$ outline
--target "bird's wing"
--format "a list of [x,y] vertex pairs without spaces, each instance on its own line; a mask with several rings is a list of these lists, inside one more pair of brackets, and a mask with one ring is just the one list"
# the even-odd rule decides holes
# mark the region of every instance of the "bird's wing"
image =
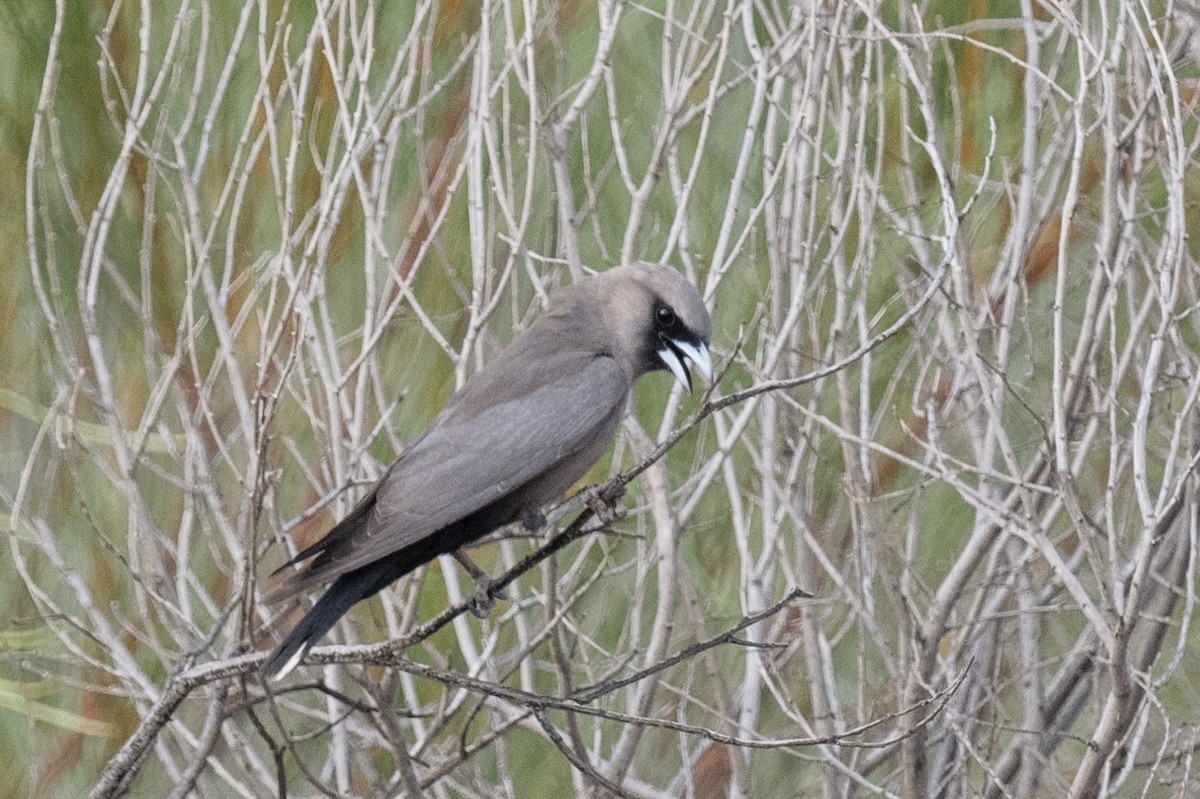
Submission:
[[498,390],[499,401],[489,404],[469,387],[442,414],[428,433],[391,467],[372,492],[351,515],[362,514],[366,517],[338,535],[340,526],[300,556],[322,552],[290,588],[324,582],[392,554],[493,503],[539,477],[566,458],[592,443],[623,409],[630,384],[612,357],[591,357],[580,368],[548,370],[558,376],[526,393]]

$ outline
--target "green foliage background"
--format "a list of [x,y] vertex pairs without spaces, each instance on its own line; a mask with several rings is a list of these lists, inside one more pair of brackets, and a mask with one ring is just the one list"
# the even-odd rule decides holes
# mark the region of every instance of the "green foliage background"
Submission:
[[[585,102],[560,144],[554,131],[592,69],[610,6],[566,2],[539,8],[520,59],[506,38],[505,19],[527,23],[525,8],[493,7],[485,30],[476,3],[346,5],[329,14],[338,47],[290,93],[320,4],[263,2],[240,33],[240,4],[7,3],[0,6],[0,490],[12,549],[26,564],[0,559],[0,796],[82,796],[145,715],[128,685],[96,665],[122,668],[85,621],[103,615],[156,687],[188,652],[203,663],[270,644],[258,631],[269,615],[242,601],[242,565],[229,541],[249,541],[261,581],[279,559],[282,534],[309,541],[339,515],[326,495],[388,462],[421,432],[457,384],[526,322],[545,286],[570,280],[572,231],[580,261],[601,268],[627,258],[666,258],[702,284],[714,303],[714,348],[729,362],[718,395],[835,364],[900,319],[909,321],[837,373],[762,401],[732,445],[722,437],[735,426],[736,407],[684,437],[665,471],[675,507],[692,502],[677,534],[679,646],[721,631],[755,608],[746,565],[757,554],[786,562],[760,591],[777,598],[799,579],[819,596],[810,621],[799,610],[762,641],[785,650],[768,670],[780,707],[764,709],[754,733],[787,739],[799,730],[791,714],[820,716],[807,686],[826,676],[845,713],[838,721],[865,723],[920,699],[904,676],[930,667],[930,692],[978,667],[992,693],[963,714],[986,726],[978,752],[955,778],[983,793],[996,761],[1027,727],[1018,690],[1029,663],[1003,653],[1006,635],[1032,635],[1048,683],[1094,622],[1045,556],[1056,549],[1082,582],[1079,590],[1117,611],[1144,532],[1170,513],[1194,527],[1190,416],[1195,411],[1195,65],[1190,49],[1191,16],[1082,3],[1071,18],[1034,3],[703,5],[671,35],[705,41],[695,82],[672,114],[666,113],[661,5],[622,5],[602,91]],[[592,645],[614,656],[581,666],[583,682],[644,647],[661,596],[643,568],[655,549],[656,523],[636,482],[625,538],[608,538],[579,556],[605,578],[572,607],[573,628],[532,653],[534,686],[548,695],[567,690],[552,664],[561,645],[584,662]],[[755,797],[833,790],[819,755],[794,746],[733,755],[715,745],[684,756],[673,732],[653,729],[638,747],[635,770],[643,783],[676,795],[734,781]],[[1178,754],[1198,724],[1194,642],[1187,623],[1192,600],[1190,565],[1155,672],[1157,706],[1138,741]],[[567,761],[536,730],[515,726],[501,754],[470,758],[470,774],[445,795],[482,793],[510,778],[517,796],[569,795],[580,787]],[[659,715],[733,733],[747,651],[736,646],[678,667],[697,705],[662,690]],[[1070,785],[1104,709],[1102,676],[1048,754],[1043,785]],[[490,48],[494,84],[486,106],[506,119],[486,154],[471,156],[473,47]],[[981,527],[998,524],[986,571],[978,562],[950,618],[938,627],[926,614]],[[530,203],[520,241],[491,194],[473,222],[466,180],[456,172],[465,161],[511,188],[510,197]],[[635,398],[635,417],[653,438],[684,418],[677,400],[666,401],[668,378],[645,379]],[[772,90],[766,104],[780,111],[747,139],[756,56],[736,29],[771,43]],[[396,591],[406,625],[435,615],[448,601],[440,567]],[[1063,422],[1054,366],[1066,364],[1080,339],[1096,336],[1085,362],[1087,398]],[[911,789],[912,751],[893,746],[894,760],[838,754],[888,790]],[[359,752],[350,792],[383,790],[396,756],[382,745]],[[294,787],[297,760],[329,757],[315,699],[286,758]],[[141,63],[170,65],[141,75],[166,90],[149,107],[132,148],[122,146]],[[409,654],[421,663],[467,672],[458,637],[449,627]],[[1196,795],[1188,767],[1138,766],[1149,795]],[[1017,584],[1036,608],[1014,600],[988,613],[1035,620],[1031,629],[979,620],[991,586]],[[423,37],[405,104],[387,66],[413,30]],[[1040,552],[1008,533],[973,492],[999,503],[1047,540]],[[397,622],[377,607],[355,610],[353,634],[365,642],[384,640]],[[1160,36],[1156,61],[1131,48],[1081,75],[1094,39],[1121,47]],[[436,733],[446,751],[481,734],[483,722],[464,709]],[[1040,31],[1036,119],[1028,107],[1024,18]],[[164,796],[173,776],[154,754],[134,784],[134,794]],[[415,696],[434,708],[448,690],[433,679],[389,686],[400,706]],[[631,434],[590,475],[592,481],[637,462],[638,438]],[[110,224],[95,263],[95,331],[88,331],[89,230]],[[102,407],[89,339],[107,358],[115,407]],[[507,622],[470,620],[507,654],[520,648]],[[319,352],[348,371],[336,400],[323,393]],[[372,329],[400,274],[412,278],[411,297]],[[331,188],[348,134],[362,173]],[[1187,498],[1160,502],[1158,519],[1139,508],[1139,485]],[[591,721],[585,737],[600,750],[613,746],[621,728]],[[110,217],[99,218],[115,163],[129,158]],[[575,217],[564,221],[556,158],[574,189]],[[1014,223],[1019,185],[1033,186],[1032,217]],[[512,553],[490,544],[475,554],[497,573]],[[126,436],[137,466],[123,475],[112,437]],[[796,650],[825,635],[824,672]],[[361,82],[346,63],[362,51],[379,58]],[[666,156],[654,148],[663,118],[678,120]],[[1147,323],[1146,299],[1161,291],[1166,323]],[[621,173],[653,175],[643,199],[633,195]],[[186,465],[198,447],[212,470],[202,482]],[[205,770],[194,789],[221,796],[222,779]],[[997,653],[972,661],[979,636],[995,635]],[[1163,370],[1147,376],[1156,341],[1168,341]],[[931,276],[946,281],[927,307],[916,303]],[[360,50],[349,42],[363,18],[375,39]],[[1084,515],[1071,515],[1061,454]],[[455,348],[479,334],[459,364],[430,330]],[[780,139],[812,150],[807,172]],[[1091,293],[1101,293],[1105,324],[1092,327]],[[230,698],[229,724],[255,734]],[[524,591],[546,591],[547,574],[528,576]],[[779,204],[808,209],[793,228]],[[248,47],[258,28],[279,50]],[[693,496],[695,475],[726,458]],[[38,536],[51,535],[62,558],[49,557]],[[197,730],[204,705],[183,705]],[[496,302],[478,330],[480,298]],[[164,596],[189,607],[185,623]]]

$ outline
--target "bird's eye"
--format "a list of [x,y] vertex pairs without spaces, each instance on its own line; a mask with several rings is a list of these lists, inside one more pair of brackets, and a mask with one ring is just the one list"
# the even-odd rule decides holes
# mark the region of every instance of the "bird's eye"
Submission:
[[665,328],[671,326],[675,323],[676,319],[674,311],[667,305],[660,303],[655,306],[655,316],[659,325]]

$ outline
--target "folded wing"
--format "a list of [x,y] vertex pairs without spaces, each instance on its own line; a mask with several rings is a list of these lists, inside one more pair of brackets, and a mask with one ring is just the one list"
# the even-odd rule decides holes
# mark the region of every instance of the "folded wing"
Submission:
[[[506,397],[488,379],[470,386],[447,408],[426,435],[396,461],[370,493],[320,541],[300,553],[290,564],[313,558],[306,568],[293,574],[270,599],[280,600],[386,557],[429,536],[459,520],[506,499],[578,452],[597,443],[596,436],[609,436],[626,400],[630,386],[612,357],[590,356],[583,365],[546,365],[548,382],[519,396]],[[473,395],[491,390],[502,399],[492,405]]]

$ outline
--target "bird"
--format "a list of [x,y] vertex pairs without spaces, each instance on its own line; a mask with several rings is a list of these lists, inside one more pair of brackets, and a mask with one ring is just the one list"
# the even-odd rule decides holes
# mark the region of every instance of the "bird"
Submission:
[[324,593],[265,661],[262,670],[273,681],[284,678],[351,607],[440,555],[447,554],[503,526],[520,521],[533,530],[543,522],[542,507],[564,495],[605,452],[616,431],[636,379],[655,370],[669,370],[686,390],[693,389],[689,363],[711,385],[713,370],[710,352],[711,318],[699,290],[677,270],[664,264],[641,261],[597,272],[552,291],[543,312],[455,393],[425,432],[401,453],[358,504],[321,539],[300,551],[272,574],[292,570],[266,602],[279,603],[326,585]]

